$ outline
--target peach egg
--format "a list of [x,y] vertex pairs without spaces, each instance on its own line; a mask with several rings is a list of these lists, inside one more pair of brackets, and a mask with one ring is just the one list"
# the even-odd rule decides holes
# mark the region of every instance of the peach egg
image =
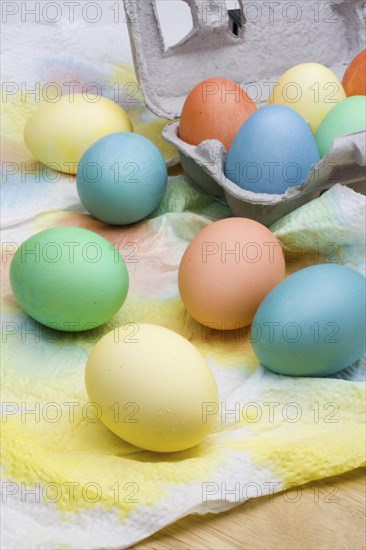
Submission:
[[230,146],[242,124],[257,110],[255,103],[241,87],[236,83],[223,78],[214,78],[203,81],[191,91],[187,97],[182,110],[179,129],[179,138],[192,145],[197,145],[208,139],[218,139],[228,151]]
[[201,231],[188,246],[182,258],[179,269],[178,281],[181,298],[186,308],[193,318],[212,329],[230,330],[247,326],[252,322],[255,313],[264,297],[285,277],[285,262],[280,243],[268,228],[253,220],[242,218],[229,218],[212,223]]
[[342,83],[346,93],[347,97],[361,95],[366,95],[366,49],[358,54],[351,62],[348,67],[345,73]]

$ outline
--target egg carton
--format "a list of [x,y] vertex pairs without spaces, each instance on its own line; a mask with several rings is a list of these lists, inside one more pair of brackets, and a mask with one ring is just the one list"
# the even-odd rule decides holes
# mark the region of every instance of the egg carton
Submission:
[[365,47],[366,0],[340,0],[331,2],[300,0],[293,2],[258,0],[253,1],[237,0],[237,9],[229,14],[224,0],[172,0],[185,2],[191,10],[193,26],[189,34],[174,46],[166,48],[160,26],[155,0],[124,0],[127,21],[136,73],[148,107],[157,115],[174,121],[166,126],[163,133],[165,139],[176,146],[182,166],[194,185],[219,200],[225,200],[235,215],[253,218],[269,226],[284,215],[315,198],[324,190],[338,183],[349,185],[360,184],[365,178],[366,154],[366,131],[338,137],[333,143],[328,155],[316,165],[306,181],[299,186],[290,188],[282,195],[256,193],[244,190],[225,177],[225,164],[227,152],[218,140],[208,140],[194,147],[179,139],[179,119],[186,96],[198,83],[208,78],[223,77],[239,83],[261,107],[266,103],[271,87],[289,67],[306,62],[317,62],[326,65],[341,79],[350,60]]

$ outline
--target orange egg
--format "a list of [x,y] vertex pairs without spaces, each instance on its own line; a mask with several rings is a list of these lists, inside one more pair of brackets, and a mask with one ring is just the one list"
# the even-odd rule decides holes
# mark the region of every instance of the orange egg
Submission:
[[366,95],[366,49],[358,54],[351,62],[348,67],[345,73],[342,83],[346,93],[347,97],[351,96],[360,95]]
[[285,262],[283,253],[279,242],[269,229],[256,221],[244,218],[230,218],[212,223],[204,229],[191,241],[182,258],[179,269],[178,280],[180,294],[185,307],[195,320],[213,329],[230,330],[247,326],[252,322],[255,313],[264,297],[285,277]]
[[223,78],[213,78],[204,81],[197,85],[186,98],[182,111],[179,128],[179,138],[192,145],[197,145],[208,139],[218,139],[228,151],[230,146],[242,124],[257,110],[255,103],[238,84]]

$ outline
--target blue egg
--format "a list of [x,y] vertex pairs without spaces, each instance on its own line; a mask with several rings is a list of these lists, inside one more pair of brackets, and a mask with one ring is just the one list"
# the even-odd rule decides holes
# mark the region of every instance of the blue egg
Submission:
[[94,216],[100,220],[110,224],[121,225],[128,224],[141,220],[155,210],[162,200],[166,189],[168,175],[165,162],[158,148],[146,138],[138,134],[127,132],[120,132],[111,134],[102,138],[96,142],[85,152],[80,161],[77,172],[77,190],[81,201],[85,208]]
[[322,264],[301,270],[291,275],[274,288],[261,303],[255,315],[251,331],[251,338],[254,350],[263,365],[276,373],[292,376],[326,376],[337,372],[351,365],[365,354],[365,277],[352,269],[338,264]]
[[278,105],[270,105],[260,109],[249,117],[240,128],[232,144],[227,157],[225,172],[226,177],[245,190],[261,193],[276,194],[283,194],[289,188],[299,185],[305,181],[315,165],[320,159],[319,153],[315,139],[308,124],[299,114],[289,107]]

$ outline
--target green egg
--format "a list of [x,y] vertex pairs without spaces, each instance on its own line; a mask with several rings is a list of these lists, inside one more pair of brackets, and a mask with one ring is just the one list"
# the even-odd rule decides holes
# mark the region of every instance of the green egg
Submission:
[[327,115],[323,120],[316,135],[316,140],[321,158],[327,155],[330,149],[333,140],[340,136],[364,130],[366,129],[366,96],[352,96],[338,103]]
[[94,232],[78,227],[57,227],[37,233],[21,244],[13,258],[10,269],[10,283],[16,299],[25,312],[39,322],[54,329],[73,332],[91,329],[101,325],[111,319],[122,306],[127,296],[129,284],[128,272],[125,264],[117,249],[108,241]]

